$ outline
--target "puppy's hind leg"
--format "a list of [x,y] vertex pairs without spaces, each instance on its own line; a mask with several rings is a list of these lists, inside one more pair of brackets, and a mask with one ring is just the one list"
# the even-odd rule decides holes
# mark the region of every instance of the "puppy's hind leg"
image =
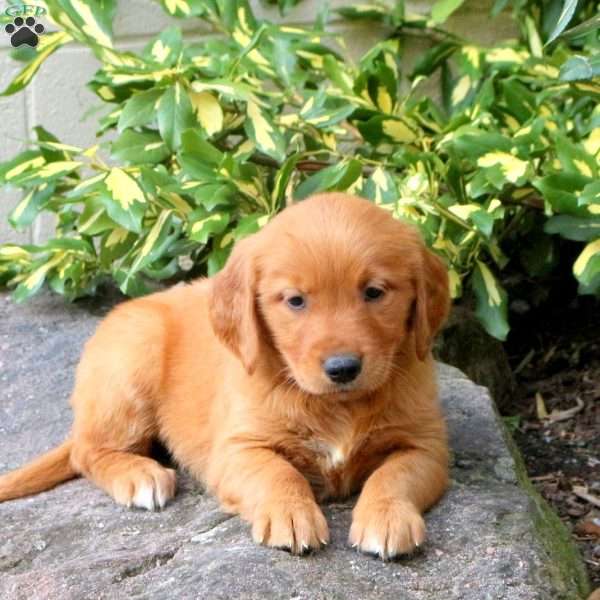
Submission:
[[72,399],[75,415],[72,437],[71,462],[74,468],[112,496],[119,504],[153,510],[162,508],[174,496],[176,485],[175,471],[164,467],[148,456],[152,442],[158,435],[155,404],[161,393],[162,365],[164,350],[160,314],[135,305],[132,309],[118,310],[107,318],[87,345],[79,367]]
[[162,466],[156,461],[145,456],[125,451],[80,446],[76,455],[76,464],[83,474],[112,496],[117,503],[129,507],[137,507],[149,510],[156,510],[161,509],[174,497],[176,489],[176,478],[174,470]]

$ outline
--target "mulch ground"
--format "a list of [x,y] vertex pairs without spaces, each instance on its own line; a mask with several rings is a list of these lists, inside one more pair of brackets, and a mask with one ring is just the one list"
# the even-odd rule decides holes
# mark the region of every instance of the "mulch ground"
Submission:
[[587,566],[593,589],[600,586],[600,303],[589,297],[576,299],[568,307],[535,317],[529,316],[529,327],[520,326],[521,336],[510,339],[507,344],[510,363],[516,375],[519,390],[514,402],[504,413],[512,417],[513,435],[524,457],[528,472],[537,489],[552,506],[572,533]]

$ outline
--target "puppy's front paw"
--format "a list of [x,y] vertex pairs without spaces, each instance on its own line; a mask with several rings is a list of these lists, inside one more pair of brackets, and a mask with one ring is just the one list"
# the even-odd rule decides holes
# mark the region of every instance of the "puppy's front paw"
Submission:
[[134,506],[148,510],[160,510],[174,497],[176,489],[176,474],[174,470],[162,467],[153,461],[148,460],[141,466],[125,472],[118,475],[112,483],[112,493],[117,503],[130,507]]
[[381,499],[374,501],[359,500],[353,512],[353,519],[349,537],[349,543],[363,552],[377,555],[385,560],[390,559],[398,555],[410,553],[425,541],[425,524],[423,518],[414,506],[409,503],[391,499]]
[[311,549],[317,549],[329,542],[329,533],[327,523],[318,505],[311,498],[289,497],[274,497],[259,505],[254,515],[252,533],[255,542],[277,548],[289,549],[293,554],[302,554]]

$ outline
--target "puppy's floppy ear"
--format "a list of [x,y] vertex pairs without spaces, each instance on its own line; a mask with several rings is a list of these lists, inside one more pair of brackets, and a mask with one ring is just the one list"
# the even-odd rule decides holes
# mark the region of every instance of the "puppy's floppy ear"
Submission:
[[223,270],[213,277],[209,309],[210,320],[214,331],[218,338],[238,357],[249,374],[254,372],[258,358],[260,341],[259,323],[256,304],[257,284],[258,277],[255,252],[256,242],[256,234],[237,243]]
[[438,256],[423,246],[422,253],[423,258],[416,282],[416,300],[415,313],[413,319],[417,355],[420,360],[425,360],[430,350],[434,338],[448,315],[450,307],[449,280],[446,266]]

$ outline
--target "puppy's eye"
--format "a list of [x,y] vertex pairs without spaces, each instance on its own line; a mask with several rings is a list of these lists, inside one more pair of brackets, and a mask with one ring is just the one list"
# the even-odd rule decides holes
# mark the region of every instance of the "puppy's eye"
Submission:
[[364,291],[364,298],[366,302],[372,302],[377,300],[381,298],[384,294],[384,290],[380,288],[372,286],[368,286]]
[[302,310],[305,306],[305,298],[300,295],[295,295],[286,299],[286,302],[289,307],[294,310]]

